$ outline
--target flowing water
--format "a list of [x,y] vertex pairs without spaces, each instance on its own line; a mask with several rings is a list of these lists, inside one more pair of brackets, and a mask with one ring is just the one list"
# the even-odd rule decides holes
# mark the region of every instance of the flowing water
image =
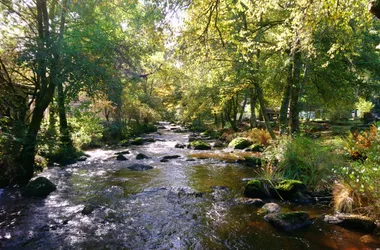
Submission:
[[[208,159],[196,159],[189,162],[189,155],[196,152],[188,149],[178,149],[174,147],[176,143],[187,143],[190,133],[175,133],[167,129],[162,129],[157,133],[149,136],[156,138],[156,142],[140,146],[129,147],[130,154],[125,154],[129,161],[116,161],[115,153],[126,149],[111,150],[101,149],[87,152],[90,156],[87,161],[64,167],[50,168],[41,174],[57,185],[57,190],[44,199],[40,198],[23,198],[18,187],[0,190],[0,249],[7,249],[378,249],[379,243],[366,244],[361,242],[362,233],[349,231],[337,226],[327,225],[320,217],[325,213],[331,212],[329,208],[317,206],[298,206],[287,204],[281,204],[285,210],[306,210],[315,222],[308,228],[289,233],[279,231],[271,227],[258,212],[257,208],[235,202],[235,198],[242,196],[245,183],[242,179],[256,176],[255,168]],[[136,162],[152,165],[155,169],[144,171],[134,171],[126,168]],[[172,159],[167,162],[161,162],[162,156],[180,155],[180,158]],[[81,212],[85,206],[90,206],[95,210],[86,216]],[[137,153],[143,153],[151,158],[141,160],[135,160]]]

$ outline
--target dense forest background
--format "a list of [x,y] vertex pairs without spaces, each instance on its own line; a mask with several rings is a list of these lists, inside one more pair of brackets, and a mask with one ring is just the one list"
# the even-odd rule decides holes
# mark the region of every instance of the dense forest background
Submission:
[[[255,128],[264,128],[270,139],[296,137],[296,153],[316,142],[303,141],[294,135],[304,135],[311,131],[306,122],[311,120],[343,124],[357,121],[361,124],[374,121],[379,116],[380,22],[368,12],[368,0],[320,1],[305,0],[295,1],[271,0],[188,1],[122,0],[103,1],[99,0],[0,0],[0,168],[2,186],[27,181],[50,162],[71,163],[81,156],[81,150],[112,144],[122,144],[135,135],[156,130],[154,123],[160,120],[175,121],[189,126],[195,131],[214,131],[231,134]],[[350,138],[351,146],[346,150],[355,161],[348,160],[337,170],[355,191],[356,173],[361,173],[359,184],[362,192],[374,194],[378,172],[379,132],[375,125],[371,131]],[[372,13],[377,13],[378,4],[374,2],[369,5]],[[305,151],[301,158],[310,155]],[[326,151],[316,151],[317,156]]]

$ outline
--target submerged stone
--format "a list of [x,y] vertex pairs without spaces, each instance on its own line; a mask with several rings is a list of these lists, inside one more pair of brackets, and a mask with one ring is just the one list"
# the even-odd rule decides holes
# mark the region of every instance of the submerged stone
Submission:
[[244,149],[248,147],[253,143],[251,142],[247,139],[245,138],[239,137],[234,139],[229,143],[229,145],[228,146],[235,149]]
[[278,213],[274,213],[268,214],[263,218],[267,221],[274,227],[285,231],[290,231],[305,227],[310,225],[311,224],[310,217],[306,212],[302,211],[298,212]]
[[47,196],[48,195],[52,192],[56,190],[56,187],[51,181],[44,177],[39,177],[35,179],[30,181],[27,185],[23,193],[24,196],[43,197]]
[[264,204],[263,200],[262,200],[258,198],[253,198],[239,197],[241,198],[236,198],[235,201],[236,202],[241,204],[250,205],[258,207],[262,207]]
[[192,141],[189,145],[189,147],[194,149],[197,150],[210,150],[211,148],[210,144],[200,140],[195,140],[197,141]]
[[148,165],[140,164],[133,164],[127,168],[135,171],[143,171],[153,169],[153,167]]
[[165,156],[161,159],[166,159],[167,160],[172,159],[176,159],[182,157],[179,155],[171,155],[169,156]]
[[372,232],[375,230],[376,226],[375,221],[372,219],[368,217],[356,214],[348,214],[338,213],[334,215],[326,215],[324,219],[325,222],[332,224],[336,224],[346,228],[365,232]]

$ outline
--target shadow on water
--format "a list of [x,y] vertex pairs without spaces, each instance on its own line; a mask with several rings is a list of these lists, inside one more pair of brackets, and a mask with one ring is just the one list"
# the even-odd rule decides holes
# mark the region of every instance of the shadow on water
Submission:
[[[365,244],[360,241],[361,233],[348,231],[342,228],[325,224],[320,217],[325,213],[331,212],[325,207],[303,207],[287,204],[281,204],[285,210],[305,210],[312,216],[314,223],[308,228],[290,233],[281,232],[271,227],[258,213],[258,209],[250,206],[236,203],[234,199],[242,195],[245,183],[241,179],[255,176],[255,169],[234,164],[229,164],[211,159],[197,159],[193,161],[187,161],[189,155],[200,152],[174,148],[175,143],[186,143],[189,134],[179,134],[163,129],[160,134],[154,134],[156,142],[150,144],[128,148],[131,154],[125,154],[129,161],[119,162],[115,160],[116,150],[96,150],[88,153],[92,156],[87,162],[74,164],[64,168],[52,168],[42,174],[57,184],[58,189],[45,199],[21,197],[19,188],[10,188],[3,190],[0,200],[0,249],[7,249],[376,249],[380,244]],[[146,171],[134,171],[126,168],[134,163],[150,164],[154,169]],[[162,156],[179,155],[178,159],[172,159],[168,162],[161,162]],[[142,160],[134,159],[138,153],[145,153],[149,158]],[[91,206],[94,210],[85,216],[82,211],[85,206]],[[216,154],[221,151],[212,151]]]

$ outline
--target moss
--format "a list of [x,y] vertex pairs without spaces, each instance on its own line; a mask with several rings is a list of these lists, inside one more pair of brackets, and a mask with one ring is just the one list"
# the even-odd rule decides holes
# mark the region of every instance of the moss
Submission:
[[249,185],[254,186],[258,188],[261,188],[261,184],[260,180],[257,180],[253,179],[255,180],[251,180],[246,184]]
[[248,151],[255,152],[263,152],[264,150],[264,146],[260,144],[252,144],[252,145],[248,147]]
[[247,139],[245,138],[240,137],[233,139],[229,144],[228,146],[233,148],[236,149],[244,149],[250,146],[251,144],[252,146],[252,142],[251,142]]
[[254,198],[267,198],[268,196],[268,195],[260,180],[259,180],[253,179],[255,180],[250,180],[247,184],[244,191],[244,195],[247,197]]
[[297,180],[284,180],[280,182],[276,187],[277,190],[287,191],[289,192],[297,190],[302,190],[307,188],[305,186],[301,181]]
[[197,141],[193,141],[188,145],[192,148],[198,150],[207,150],[211,149],[211,145],[210,144],[200,140],[195,140]]
[[140,137],[138,137],[134,139],[133,140],[131,143],[133,145],[143,145],[144,141],[144,139]]

